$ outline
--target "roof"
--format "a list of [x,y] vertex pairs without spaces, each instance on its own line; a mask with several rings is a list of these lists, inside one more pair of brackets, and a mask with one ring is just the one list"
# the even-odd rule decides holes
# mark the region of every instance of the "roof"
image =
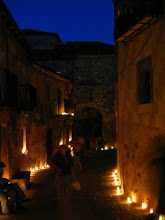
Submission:
[[0,16],[6,17],[6,18],[8,21],[8,25],[10,29],[10,30],[18,32],[20,32],[20,29],[14,19],[12,15],[11,14],[3,1],[4,0],[0,0]]
[[56,33],[49,32],[37,30],[28,29],[24,29],[23,31],[22,29],[22,33],[26,36],[35,36],[33,35],[38,36],[49,36],[47,35],[52,36],[56,36],[56,37],[60,44],[61,42],[62,44],[62,41],[58,34]]
[[75,55],[88,55],[105,54],[114,54],[115,50],[115,46],[113,45],[100,42],[96,41],[73,41],[69,42],[66,42],[65,47],[65,52],[68,53],[66,54],[71,53]]

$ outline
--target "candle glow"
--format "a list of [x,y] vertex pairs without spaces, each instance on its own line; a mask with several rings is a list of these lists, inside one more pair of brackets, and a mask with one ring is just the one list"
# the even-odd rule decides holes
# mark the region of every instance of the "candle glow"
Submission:
[[130,197],[127,197],[127,203],[129,204],[133,203],[132,202]]
[[147,204],[146,203],[142,203],[142,209],[146,209],[147,208]]
[[133,193],[132,198],[132,200],[135,204],[136,200],[135,195]]
[[120,187],[117,187],[117,195],[120,195],[121,194]]
[[163,216],[161,214],[159,217],[159,220],[163,220]]

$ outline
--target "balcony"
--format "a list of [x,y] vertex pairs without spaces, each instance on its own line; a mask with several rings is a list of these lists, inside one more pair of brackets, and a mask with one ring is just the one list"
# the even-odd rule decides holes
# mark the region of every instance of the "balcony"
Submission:
[[25,111],[30,111],[34,110],[37,106],[37,99],[36,88],[28,84],[24,84],[26,85],[20,85],[19,88],[19,109]]
[[123,41],[125,40],[134,34],[142,28],[148,24],[160,18],[164,13],[164,4],[163,0],[158,0],[160,1],[154,0],[114,0],[115,4],[115,40],[118,41]]
[[17,77],[6,69],[0,69],[0,106],[3,107],[11,107],[16,108],[17,106],[17,87],[18,89]]

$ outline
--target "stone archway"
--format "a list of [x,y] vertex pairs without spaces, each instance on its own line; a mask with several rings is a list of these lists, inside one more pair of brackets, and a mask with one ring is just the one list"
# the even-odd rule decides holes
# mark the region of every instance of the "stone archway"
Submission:
[[103,146],[102,140],[103,135],[102,128],[102,114],[96,108],[92,108],[88,107],[90,108],[85,108],[80,111],[77,117],[74,121],[73,124],[73,135],[74,139],[78,139],[76,138],[81,137],[85,140],[86,145],[86,149],[95,149]]

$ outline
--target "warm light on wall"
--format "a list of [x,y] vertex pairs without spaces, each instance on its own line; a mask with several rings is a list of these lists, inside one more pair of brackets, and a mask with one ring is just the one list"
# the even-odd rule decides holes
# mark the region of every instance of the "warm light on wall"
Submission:
[[146,203],[142,203],[142,209],[146,209],[147,208],[147,204]]
[[153,214],[153,208],[150,208],[150,214]]
[[22,154],[26,155],[27,153],[26,139],[26,128],[23,128],[23,143]]

